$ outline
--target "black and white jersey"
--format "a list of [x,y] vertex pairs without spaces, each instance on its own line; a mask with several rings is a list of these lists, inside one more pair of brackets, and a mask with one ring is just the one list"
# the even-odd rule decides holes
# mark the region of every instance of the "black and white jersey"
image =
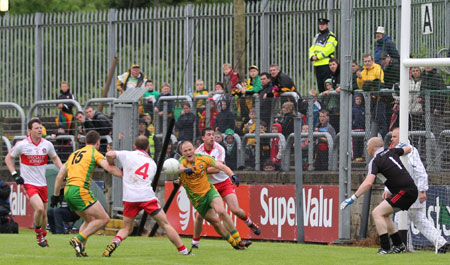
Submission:
[[375,152],[374,158],[370,162],[368,166],[368,174],[375,174],[373,175],[382,174],[386,178],[385,183],[386,187],[390,190],[392,194],[396,194],[398,192],[402,189],[406,189],[410,188],[417,189],[415,184],[412,178],[401,161],[399,157],[404,154],[404,150],[401,148],[396,148],[385,150],[381,148]]

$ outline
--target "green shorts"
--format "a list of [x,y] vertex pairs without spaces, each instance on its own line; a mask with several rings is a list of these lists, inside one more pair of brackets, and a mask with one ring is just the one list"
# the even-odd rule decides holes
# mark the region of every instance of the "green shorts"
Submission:
[[220,198],[220,195],[215,188],[211,185],[212,186],[210,190],[201,198],[197,201],[197,205],[195,208],[199,214],[203,217],[205,217],[206,214],[211,207],[212,200],[215,198]]
[[97,201],[97,199],[93,194],[91,190],[83,188],[84,187],[72,186],[70,185],[65,187],[64,196],[65,199],[68,204],[70,209],[73,211],[78,211],[82,212],[83,211],[92,205]]

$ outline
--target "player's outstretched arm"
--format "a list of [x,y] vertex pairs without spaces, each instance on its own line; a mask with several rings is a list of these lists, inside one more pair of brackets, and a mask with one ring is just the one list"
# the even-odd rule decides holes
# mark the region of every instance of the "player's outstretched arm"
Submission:
[[63,165],[58,155],[55,156],[51,158],[53,162],[54,165],[60,169],[64,166]]
[[106,159],[109,164],[110,165],[114,165],[114,159],[116,159],[117,155],[115,151],[113,150],[109,151],[106,154]]
[[7,167],[11,174],[16,171],[15,168],[14,163],[14,159],[9,152],[5,158],[5,163]]
[[359,197],[370,189],[374,182],[376,177],[374,174],[368,174],[365,179],[354,194],[350,197],[346,199],[341,203],[340,207],[341,211],[358,199]]
[[64,180],[67,174],[67,167],[64,165],[62,165],[56,177],[54,187],[54,191],[53,195],[55,196],[59,196],[60,194],[60,190]]
[[123,174],[121,170],[115,166],[111,166],[106,160],[102,160],[100,163],[100,166],[107,171],[113,175],[117,177],[122,177]]

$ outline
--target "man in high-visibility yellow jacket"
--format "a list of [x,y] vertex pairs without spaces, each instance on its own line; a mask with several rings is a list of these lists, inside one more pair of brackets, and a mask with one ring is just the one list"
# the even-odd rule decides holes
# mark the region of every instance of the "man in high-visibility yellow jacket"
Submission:
[[317,84],[319,89],[319,92],[323,92],[325,89],[324,85],[324,81],[331,76],[331,72],[329,68],[329,59],[334,57],[335,50],[338,44],[338,42],[333,32],[328,29],[328,24],[329,20],[324,18],[319,18],[318,22],[319,24],[319,33],[317,33],[309,50],[309,56],[310,60],[314,62],[314,66],[316,77]]

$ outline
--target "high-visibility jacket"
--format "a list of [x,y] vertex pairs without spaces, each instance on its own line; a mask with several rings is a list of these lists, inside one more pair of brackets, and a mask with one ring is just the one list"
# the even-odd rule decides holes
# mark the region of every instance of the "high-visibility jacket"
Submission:
[[324,32],[316,34],[315,39],[314,37],[313,43],[309,50],[309,57],[311,60],[313,56],[317,56],[318,60],[314,61],[314,66],[320,66],[329,64],[329,59],[334,57],[335,50],[338,44],[338,42],[335,37],[334,33],[328,30],[324,31]]

